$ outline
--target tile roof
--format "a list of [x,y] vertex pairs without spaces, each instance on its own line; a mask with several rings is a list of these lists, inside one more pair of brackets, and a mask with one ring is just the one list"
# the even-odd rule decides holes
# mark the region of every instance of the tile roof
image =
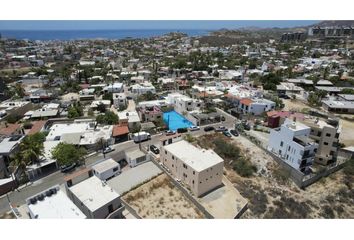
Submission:
[[129,132],[128,126],[124,125],[115,125],[113,128],[112,136],[114,137],[116,136],[120,136],[126,134],[130,133]]
[[241,99],[240,102],[240,103],[248,106],[252,103],[254,102],[252,100],[248,98],[243,98],[245,99]]

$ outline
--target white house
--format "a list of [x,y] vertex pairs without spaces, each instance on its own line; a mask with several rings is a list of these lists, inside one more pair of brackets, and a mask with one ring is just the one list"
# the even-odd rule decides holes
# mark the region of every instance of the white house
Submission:
[[109,93],[118,93],[123,92],[123,83],[115,83],[111,84],[107,86],[106,85],[103,89],[104,92]]
[[132,85],[131,92],[138,95],[145,94],[148,92],[150,92],[154,94],[156,93],[156,90],[154,86],[149,82],[145,82],[147,81],[144,82],[139,84],[136,84]]
[[271,129],[270,136],[268,145],[268,149],[277,155],[285,162],[294,168],[302,172],[306,172],[312,164],[314,160],[315,154],[319,145],[309,138],[311,130],[311,128],[303,124],[298,122],[294,122],[288,119],[287,118],[281,127],[276,129]]
[[120,172],[120,165],[115,161],[111,158],[110,158],[92,166],[92,169],[95,176],[102,180],[107,180],[113,177],[118,175]]
[[239,103],[239,110],[245,114],[260,115],[265,112],[276,109],[275,108],[275,102],[265,99],[255,99],[243,98],[245,99],[241,99]]

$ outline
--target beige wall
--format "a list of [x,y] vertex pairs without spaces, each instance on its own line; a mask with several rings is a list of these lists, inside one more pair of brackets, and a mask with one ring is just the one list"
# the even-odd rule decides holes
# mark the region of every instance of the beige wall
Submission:
[[[315,161],[320,164],[326,165],[332,160],[335,158],[338,150],[337,143],[338,145],[338,137],[336,137],[337,130],[336,128],[324,126],[322,129],[320,128],[311,127],[311,131],[310,135],[319,145],[315,158]],[[318,134],[321,133],[320,137]]]
[[182,161],[175,156],[174,156],[169,152],[162,147],[160,154],[160,161],[170,170],[172,175],[176,178],[181,180],[183,183],[187,184],[193,193],[197,196],[199,196],[221,185],[222,183],[223,166],[223,162],[217,164],[212,167],[199,172],[194,170],[192,167],[187,165]]

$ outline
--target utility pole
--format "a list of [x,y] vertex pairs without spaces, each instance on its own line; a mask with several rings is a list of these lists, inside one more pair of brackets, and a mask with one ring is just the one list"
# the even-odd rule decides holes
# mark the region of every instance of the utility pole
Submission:
[[104,158],[105,159],[106,158],[105,154],[105,150],[103,142],[103,138],[101,138],[101,142],[102,150]]

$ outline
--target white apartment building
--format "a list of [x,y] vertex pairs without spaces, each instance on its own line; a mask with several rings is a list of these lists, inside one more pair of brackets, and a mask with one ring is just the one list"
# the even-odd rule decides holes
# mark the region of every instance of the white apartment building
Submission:
[[172,94],[168,94],[167,99],[168,104],[169,104],[174,106],[174,110],[180,114],[183,114],[184,112],[188,112],[196,110],[198,110],[203,106],[203,102],[201,100],[193,99],[187,96],[183,95],[179,93],[170,93]]
[[196,147],[184,140],[183,140],[161,147],[160,154],[160,161],[170,170],[172,175],[187,185],[196,196],[200,196],[216,188],[222,184],[222,180],[224,160],[211,149],[202,149]]
[[308,137],[310,137],[311,128],[303,124],[298,122],[294,122],[288,119],[287,118],[280,128],[274,129],[271,130],[270,135],[268,146],[268,149],[277,155],[285,162],[294,168],[302,172],[306,172],[313,163],[316,151],[317,153],[318,144]]

